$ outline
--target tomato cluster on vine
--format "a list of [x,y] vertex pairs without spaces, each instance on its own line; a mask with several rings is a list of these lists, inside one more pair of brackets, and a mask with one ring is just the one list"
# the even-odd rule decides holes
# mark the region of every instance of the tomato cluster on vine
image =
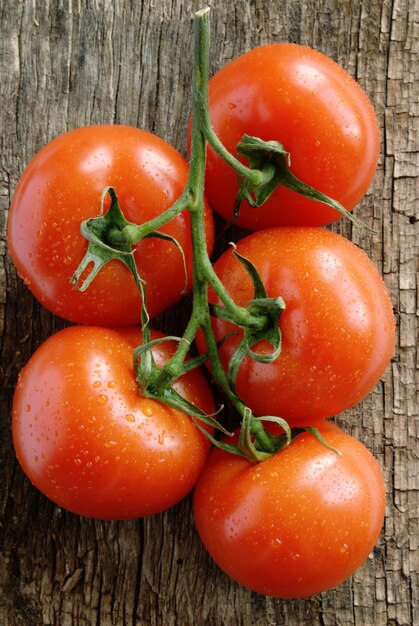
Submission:
[[[299,45],[275,44],[257,48],[227,65],[209,81],[209,105],[190,132],[191,167],[170,144],[145,131],[125,126],[93,126],[75,129],[51,141],[30,161],[17,186],[11,206],[8,229],[9,251],[19,273],[34,295],[51,312],[75,324],[55,334],[37,349],[19,376],[13,403],[12,428],[17,458],[31,482],[57,504],[75,513],[105,520],[134,518],[159,513],[178,502],[195,487],[194,510],[197,530],[207,550],[223,570],[235,580],[259,593],[287,598],[317,594],[346,580],[367,557],[380,534],[385,508],[385,488],[379,465],[365,446],[327,420],[360,402],[376,386],[392,355],[395,333],[392,307],[384,282],[367,255],[350,241],[324,227],[340,217],[335,204],[350,212],[367,191],[377,166],[380,133],[372,106],[359,85],[340,67],[320,53]],[[192,290],[196,308],[183,338],[165,337],[150,328],[150,320]],[[252,232],[211,265],[208,260],[215,237],[211,208]],[[223,429],[207,376],[198,367],[206,361],[214,378],[247,422],[233,435]],[[105,221],[110,204],[103,190],[112,187],[119,201],[116,226]],[[236,154],[236,145],[245,137],[262,139],[263,154],[253,141]],[[195,334],[199,356],[185,357]],[[318,201],[316,190],[335,198],[336,204]],[[265,461],[246,456],[246,444]],[[88,226],[88,242],[79,229],[82,222]],[[219,424],[224,431],[222,440],[213,433]]]

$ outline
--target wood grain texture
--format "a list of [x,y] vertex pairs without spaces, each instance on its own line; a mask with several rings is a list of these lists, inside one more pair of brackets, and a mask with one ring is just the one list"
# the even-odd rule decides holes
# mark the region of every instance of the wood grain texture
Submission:
[[[55,507],[34,489],[22,474],[14,455],[10,431],[10,405],[17,374],[39,343],[64,324],[37,304],[18,277],[7,254],[5,232],[10,198],[27,161],[50,139],[74,127],[94,123],[125,123],[153,131],[185,153],[185,133],[189,111],[193,12],[202,7],[202,2],[183,0],[0,0],[1,195],[0,288],[1,367],[0,476],[0,623],[5,626],[126,626],[130,625],[153,626],[408,626],[419,623],[418,552],[419,536],[417,418],[417,281],[418,221],[419,6],[417,0],[258,0],[212,1],[212,72],[250,47],[273,41],[293,41],[311,45],[337,60],[360,82],[374,103],[382,134],[382,153],[375,181],[356,213],[375,229],[372,236],[344,221],[333,227],[366,250],[383,275],[391,294],[398,324],[397,347],[390,366],[370,396],[361,404],[336,418],[339,424],[371,448],[385,471],[388,501],[382,537],[365,565],[340,587],[313,598],[294,602],[270,599],[247,591],[222,574],[202,548],[193,525],[190,497],[163,515],[137,521],[108,523],[79,518]],[[178,333],[189,308],[187,300],[157,320],[158,327]]]

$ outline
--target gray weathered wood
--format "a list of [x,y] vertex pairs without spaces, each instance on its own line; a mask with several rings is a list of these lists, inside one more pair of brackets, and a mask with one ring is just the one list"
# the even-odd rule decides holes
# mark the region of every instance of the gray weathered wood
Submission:
[[[94,123],[125,123],[156,132],[185,153],[185,133],[189,111],[193,12],[203,5],[195,0],[16,0],[0,0],[1,203],[0,324],[1,329],[0,514],[0,623],[9,626],[101,626],[137,624],[143,626],[257,626],[286,624],[290,626],[406,626],[419,623],[418,594],[418,471],[416,387],[417,301],[416,269],[418,204],[419,10],[417,0],[258,0],[212,1],[212,71],[252,46],[274,41],[296,41],[313,46],[336,59],[362,84],[374,103],[382,134],[382,153],[375,181],[356,212],[375,228],[372,236],[342,221],[335,228],[366,250],[383,274],[391,294],[398,322],[398,343],[391,365],[371,395],[360,405],[338,417],[338,422],[372,449],[384,469],[389,499],[383,534],[367,563],[348,581],[330,592],[305,600],[288,602],[265,598],[245,590],[224,576],[205,553],[194,530],[190,497],[163,515],[137,521],[108,523],[82,519],[57,508],[31,487],[15,460],[10,435],[10,405],[17,374],[38,344],[65,323],[43,310],[20,281],[6,253],[5,228],[11,195],[27,161],[51,138],[74,127]],[[189,306],[186,301],[157,320],[159,327],[177,332]]]

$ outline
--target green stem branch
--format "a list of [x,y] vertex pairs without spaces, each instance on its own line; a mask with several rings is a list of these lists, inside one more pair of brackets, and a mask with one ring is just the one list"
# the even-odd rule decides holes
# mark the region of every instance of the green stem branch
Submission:
[[148,222],[139,225],[133,224],[128,224],[121,230],[115,228],[108,231],[107,236],[110,242],[115,245],[121,244],[121,243],[134,245],[154,231],[168,223],[172,219],[177,216],[189,207],[191,203],[191,199],[186,189],[175,203],[171,207]]

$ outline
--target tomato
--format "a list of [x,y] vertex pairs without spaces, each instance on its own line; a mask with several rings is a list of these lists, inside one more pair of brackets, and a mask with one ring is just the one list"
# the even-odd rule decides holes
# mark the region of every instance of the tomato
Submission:
[[[136,324],[140,319],[140,297],[131,274],[123,264],[115,260],[107,264],[83,294],[69,282],[87,250],[87,242],[80,233],[80,221],[99,215],[101,193],[107,185],[115,188],[125,217],[131,222],[143,223],[162,213],[176,201],[184,189],[188,173],[187,163],[177,151],[163,140],[143,130],[119,125],[80,127],[53,140],[34,157],[25,170],[16,188],[11,205],[8,229],[9,251],[19,273],[34,295],[44,306],[58,316],[77,323],[110,326]],[[140,274],[147,284],[147,304],[150,316],[155,316],[180,299],[185,285],[185,275],[182,257],[176,246],[169,241],[145,239],[135,247],[135,258]],[[178,240],[185,253],[190,289],[192,280],[189,214],[184,212],[160,229]],[[206,208],[207,243],[211,250],[213,240],[213,226],[211,212]]]
[[[56,333],[40,346],[22,370],[15,392],[12,415],[13,439],[18,459],[25,473],[35,486],[58,505],[78,514],[103,519],[120,519],[135,518],[160,512],[179,501],[194,485],[206,459],[210,444],[188,416],[151,399],[144,398],[137,392],[132,359],[132,349],[140,343],[140,330],[130,327],[115,329],[75,326]],[[176,381],[175,387],[180,394],[210,414],[214,410],[212,394],[201,372],[193,370]],[[161,344],[153,350],[157,363],[161,364],[173,354],[174,346],[173,342]]]
[[[373,107],[361,87],[336,63],[318,51],[297,44],[271,44],[256,48],[234,60],[223,68],[210,80],[209,91],[211,121],[216,134],[231,153],[236,154],[236,146],[244,134],[282,143],[291,156],[291,170],[298,178],[338,201],[348,210],[352,210],[365,193],[372,180],[379,156],[380,134]],[[256,209],[243,202],[238,224],[250,230],[258,230],[274,226],[293,225],[317,226],[330,223],[341,217],[338,212],[322,204],[308,200],[284,187],[279,187],[264,205]],[[210,205],[225,218],[230,219],[238,187],[236,173],[209,147],[206,177],[206,193]]]
[[[370,392],[384,371],[393,353],[395,337],[395,326],[391,302],[383,280],[365,253],[344,237],[322,228],[284,227],[253,233],[238,242],[236,251],[253,262],[261,277],[269,297],[283,296],[286,307],[278,322],[282,333],[282,352],[272,364],[258,363],[246,356],[239,369],[236,390],[257,416],[278,415],[297,425],[317,419],[330,417],[356,404]],[[253,297],[252,283],[244,267],[231,251],[226,251],[213,267],[233,300],[244,307]],[[225,369],[240,340],[237,327],[228,322],[213,318],[213,327],[217,341],[233,330],[237,333],[226,339],[219,349]],[[270,352],[272,347],[261,341],[254,349],[262,353]],[[202,337],[198,337],[199,349],[205,350]],[[210,291],[210,302],[219,303],[214,294]]]
[[385,507],[385,491],[383,477],[377,462],[365,446],[335,426],[326,422],[319,429],[325,439],[340,451],[341,456],[326,448],[312,435],[306,432],[298,436],[287,449],[258,464],[252,464],[244,458],[231,455],[217,448],[213,450],[195,488],[194,511],[197,530],[208,552],[223,571],[241,584],[259,593],[284,598],[296,598],[317,594],[339,584],[351,575],[366,559],[377,540],[383,522]]

